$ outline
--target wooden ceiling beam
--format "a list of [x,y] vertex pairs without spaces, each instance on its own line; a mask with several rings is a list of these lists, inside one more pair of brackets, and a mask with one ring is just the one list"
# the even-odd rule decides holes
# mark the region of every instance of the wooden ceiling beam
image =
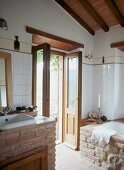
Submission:
[[109,31],[109,27],[103,19],[97,12],[88,0],[79,0],[82,5],[85,9],[91,16],[100,26],[105,32],[108,32]]
[[82,19],[82,18],[73,11],[70,7],[69,5],[68,7],[68,4],[62,0],[55,0],[61,7],[75,19],[78,23],[88,31],[91,35],[95,35],[95,33],[93,29],[83,20]]
[[76,45],[74,46],[79,46],[80,48],[84,48],[84,44],[83,44],[70,40],[60,37],[50,34],[40,30],[26,26],[26,32],[32,34],[33,35],[37,34],[35,35],[38,35],[48,38],[58,41],[63,42],[69,44]]
[[124,27],[124,17],[121,12],[118,6],[116,1],[114,0],[105,0],[106,3],[116,18],[122,27]]
[[119,42],[113,43],[111,45],[111,48],[116,48],[123,52],[124,52],[124,41]]
[[124,41],[119,42],[113,43],[111,45],[111,48],[124,47]]

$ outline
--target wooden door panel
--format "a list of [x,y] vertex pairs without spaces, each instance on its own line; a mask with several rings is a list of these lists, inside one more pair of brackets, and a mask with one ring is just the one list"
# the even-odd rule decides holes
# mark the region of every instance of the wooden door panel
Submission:
[[40,166],[41,168],[41,157],[39,154],[37,158],[37,156],[36,153],[33,157],[35,157],[33,160],[31,157],[23,159],[23,160],[18,161],[15,163],[9,165],[4,169],[7,170],[35,170],[33,169],[37,170],[41,170]]
[[81,76],[79,69],[81,68],[82,64],[82,57],[81,53],[77,52],[76,53],[70,54],[66,56],[65,61],[64,84],[65,88],[64,93],[65,99],[64,103],[65,109],[65,133],[64,137],[65,141],[64,141],[66,145],[67,145],[74,149],[77,149],[79,146],[78,140],[79,140],[79,123],[81,111],[81,99],[79,93],[81,93],[80,89],[81,83],[79,85],[79,82],[81,82]]
[[67,114],[67,134],[74,135],[75,135],[75,117],[71,115]]
[[[12,163],[10,159],[9,161],[9,165],[8,162],[6,166],[6,162],[4,166],[0,168],[2,170],[47,170],[47,166],[48,162],[47,161],[47,157],[46,150],[42,149],[40,149],[39,152],[33,154],[33,155],[25,157],[24,155],[23,159],[21,156],[21,159],[18,155],[19,158],[18,159],[14,161],[14,158],[12,158]],[[32,154],[32,151],[31,152]]]

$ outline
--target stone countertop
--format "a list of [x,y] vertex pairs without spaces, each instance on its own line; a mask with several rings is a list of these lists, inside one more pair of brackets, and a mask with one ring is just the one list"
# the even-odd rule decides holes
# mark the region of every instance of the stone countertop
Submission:
[[53,117],[48,117],[40,115],[37,115],[35,118],[36,125],[39,124],[50,122],[55,121],[55,118]]
[[[41,116],[43,115],[37,114],[37,111],[31,112],[22,112],[14,111],[16,112],[12,112],[7,115],[20,114],[24,114],[29,115],[33,117],[34,117],[34,118],[36,122],[36,124],[45,123],[46,122],[55,121],[55,118],[51,116],[52,117]],[[31,115],[32,114],[34,115]]]
[[94,129],[93,128],[99,125],[101,124],[98,124],[94,123],[89,125],[81,127],[80,130],[83,130],[92,132]]
[[116,134],[117,135],[114,135],[110,138],[113,140],[124,144],[124,137]]

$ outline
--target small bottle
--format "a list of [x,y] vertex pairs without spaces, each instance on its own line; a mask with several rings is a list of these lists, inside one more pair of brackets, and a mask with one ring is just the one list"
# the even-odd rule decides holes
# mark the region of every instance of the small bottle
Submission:
[[105,62],[104,55],[102,58],[102,64],[106,63]]
[[20,37],[16,36],[15,37],[16,40],[14,42],[14,50],[19,51],[20,47],[20,41],[19,43],[18,38]]

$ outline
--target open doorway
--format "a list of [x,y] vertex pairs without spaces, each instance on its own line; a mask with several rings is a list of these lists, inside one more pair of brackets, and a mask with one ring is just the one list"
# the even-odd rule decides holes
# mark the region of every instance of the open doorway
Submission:
[[[62,142],[62,107],[63,81],[63,57],[61,53],[60,54],[54,53],[51,50],[50,55],[50,63],[49,67],[50,73],[50,103],[49,108],[50,116],[54,117],[56,121],[56,142],[57,144]],[[43,50],[41,49],[36,52],[36,104],[38,112],[38,114],[43,115],[44,115],[43,112],[43,70],[44,66],[43,55]]]
[[50,116],[53,116],[56,120],[56,144],[61,143],[62,141],[62,102],[63,86],[63,56],[59,55],[55,53],[51,53],[50,58]]
[[[76,150],[80,149],[79,148],[79,134],[81,114],[81,83],[82,83],[81,79],[82,69],[81,71],[82,61],[82,56],[81,52],[70,53],[70,54],[63,56],[62,54],[54,53],[50,49],[49,51],[51,52],[47,52],[48,50],[44,48],[47,44],[44,44],[37,47],[35,47],[35,53],[34,57],[35,61],[34,65],[37,67],[35,68],[36,74],[33,76],[37,79],[34,80],[34,97],[36,98],[35,102],[37,107],[38,107],[38,113],[44,116],[53,116],[56,120],[56,143],[60,143],[63,142],[70,147]],[[41,48],[43,45],[43,50]],[[64,61],[63,63],[63,59],[64,57]],[[63,70],[63,66],[64,64],[64,68]],[[47,55],[47,60],[46,58]]]
[[[60,37],[38,30],[34,29],[35,28],[26,27],[26,31],[32,34],[32,42],[37,45],[32,47],[33,59],[33,69],[32,76],[33,74],[32,97],[32,105],[38,105],[37,98],[37,94],[40,95],[40,99],[39,104],[40,108],[40,112],[43,116],[47,116],[47,117],[51,116],[55,117],[56,121],[56,143],[64,143],[63,145],[74,149],[75,150],[79,150],[79,136],[81,116],[82,92],[81,88],[82,86],[82,56],[81,52],[71,53],[75,49],[84,47],[84,45],[64,38]],[[37,75],[36,70],[37,72],[37,53],[39,50],[43,52],[42,61],[42,67],[40,66],[41,71],[39,71],[39,76],[41,80],[42,85],[39,84],[36,79]],[[41,89],[38,93],[37,88],[37,82],[40,86]],[[58,51],[52,50],[51,51],[52,47],[54,49],[59,49]],[[66,153],[65,159],[68,157]],[[66,51],[61,53],[62,50]],[[62,145],[56,145],[61,146]]]
[[[81,52],[75,52],[64,56],[64,64],[63,61],[63,56],[59,55],[55,53],[51,53],[50,58],[50,116],[53,116],[56,120],[56,144],[61,143],[62,141],[68,146],[75,150],[79,150],[79,131],[80,127],[81,111],[81,98],[82,92],[81,94],[82,82],[82,72],[81,68],[82,64],[82,56]],[[63,63],[64,65],[64,70],[63,67]]]
[[[42,101],[38,102],[41,106],[42,114],[49,117],[50,115],[55,117],[57,122],[57,140],[64,142],[70,147],[75,149],[79,149],[79,135],[81,116],[81,98],[82,91],[81,93],[82,73],[82,53],[75,54],[70,52],[78,48],[83,48],[84,46],[83,44],[79,43],[60,37],[38,30],[34,29],[35,28],[26,27],[26,32],[33,34],[32,38],[32,42],[39,45],[33,47],[32,53],[33,51],[34,64],[33,62],[34,67],[33,80],[34,78],[33,85],[33,98],[32,103],[37,105],[36,96],[39,93]],[[36,80],[37,75],[35,74],[37,62],[36,59],[37,51],[43,49],[43,68],[40,74],[40,77],[43,72],[43,78],[41,82],[43,86],[41,89],[42,93],[38,91],[36,95],[36,85],[37,85]],[[56,56],[49,57],[53,54],[51,48],[58,49],[66,51],[63,57],[59,54],[54,53]],[[76,85],[76,89],[73,90],[71,83],[73,79],[73,74],[71,68],[75,69],[76,78],[73,83]],[[74,61],[77,67],[71,67],[71,62]],[[64,65],[64,73],[63,75],[62,65],[60,66],[61,60]],[[77,92],[73,95],[69,92],[75,92],[73,91]],[[64,58],[64,62],[59,58]],[[72,72],[72,79],[70,78]],[[70,104],[70,101],[74,101]],[[67,55],[67,53],[70,54],[71,55]],[[60,79],[61,76],[61,81]]]

